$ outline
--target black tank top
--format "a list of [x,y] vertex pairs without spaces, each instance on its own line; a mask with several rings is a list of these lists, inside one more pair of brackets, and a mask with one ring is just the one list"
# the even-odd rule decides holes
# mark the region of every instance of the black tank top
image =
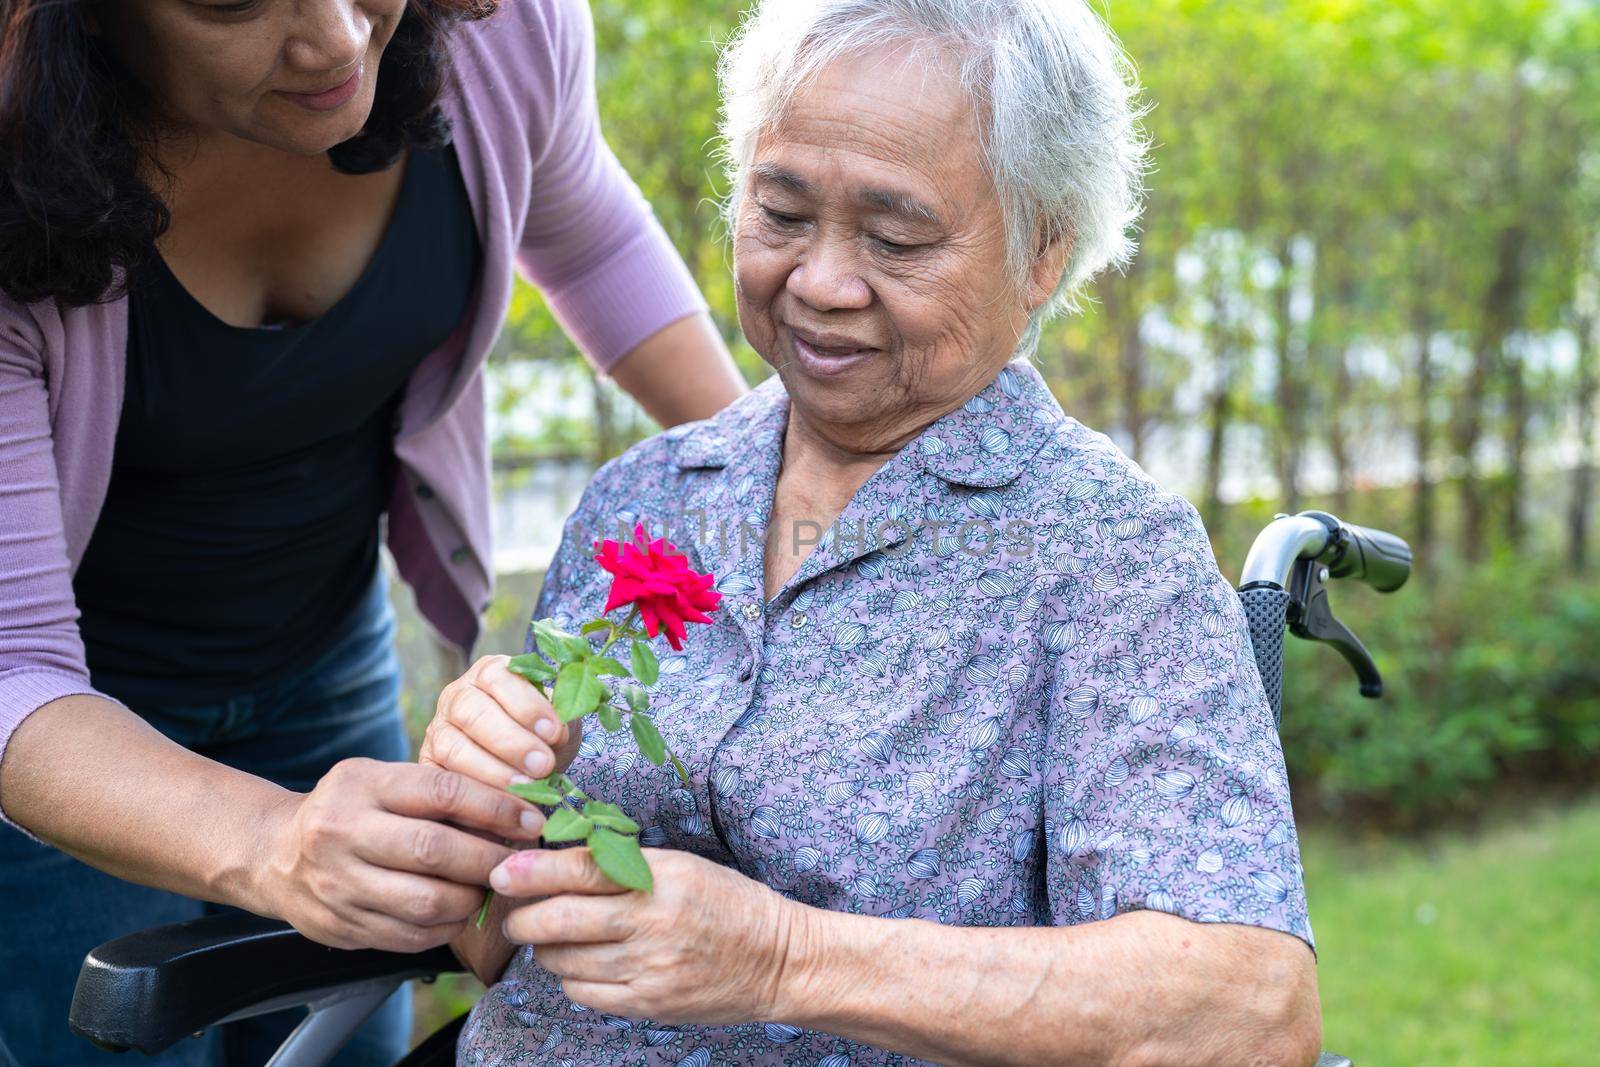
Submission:
[[423,358],[450,337],[467,311],[478,276],[481,250],[454,150],[411,151],[394,214],[370,263],[347,295],[315,321],[283,328],[238,328],[219,321],[186,291],[157,256],[130,296],[126,387],[108,496],[74,583],[88,663],[96,687],[136,707],[218,702],[308,666],[324,651],[374,578],[381,520],[395,481],[393,441],[403,385]]

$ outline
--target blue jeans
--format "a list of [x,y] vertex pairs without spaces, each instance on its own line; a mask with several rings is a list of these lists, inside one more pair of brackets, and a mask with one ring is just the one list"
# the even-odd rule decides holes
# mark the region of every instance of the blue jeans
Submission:
[[[105,941],[149,927],[185,921],[226,909],[120,880],[30,840],[11,827],[0,825],[0,1065],[24,1067],[138,1067],[139,1063],[169,1067],[261,1067],[305,1012],[285,1011],[216,1029],[150,1059],[106,1054],[69,1031],[68,1008],[84,954]],[[400,762],[410,757],[400,706],[400,670],[394,644],[394,618],[381,572],[355,614],[326,653],[299,675],[212,706],[134,709],[171,739],[200,754],[298,791],[308,791],[333,764],[353,755]],[[409,987],[403,987],[379,1009],[335,1062],[340,1067],[390,1067],[407,1052],[410,1034]]]

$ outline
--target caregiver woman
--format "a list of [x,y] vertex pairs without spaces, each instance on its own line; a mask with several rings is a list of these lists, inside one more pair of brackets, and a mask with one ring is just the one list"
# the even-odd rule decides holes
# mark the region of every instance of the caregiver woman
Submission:
[[[65,1029],[71,986],[84,951],[118,933],[199,915],[206,900],[282,917],[329,945],[415,949],[447,942],[469,916],[504,849],[456,826],[529,839],[539,816],[493,789],[434,768],[371,762],[406,760],[392,622],[378,565],[380,527],[425,616],[456,646],[471,648],[491,587],[483,364],[508,309],[515,260],[588,356],[666,425],[713,414],[743,389],[687,271],[601,137],[593,88],[592,28],[583,0],[416,0],[50,0],[0,0],[0,808],[0,1052],[26,1064],[96,1062],[100,1054]],[[381,1017],[364,1062],[389,1062],[406,1037],[403,1010]],[[266,1035],[233,1034],[227,1058],[261,1063]],[[217,1062],[220,1050],[190,1041],[170,1062]],[[489,672],[478,680],[488,699],[509,676]]]

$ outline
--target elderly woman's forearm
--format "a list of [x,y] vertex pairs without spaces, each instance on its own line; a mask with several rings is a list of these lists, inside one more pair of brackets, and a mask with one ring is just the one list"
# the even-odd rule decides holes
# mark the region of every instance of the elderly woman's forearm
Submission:
[[1065,1064],[1302,1065],[1315,1061],[1322,1036],[1310,952],[1285,934],[1242,927],[1197,924],[1155,913],[1133,913],[1105,922],[1062,928],[952,928],[914,920],[889,920],[808,909],[782,982],[778,1020],[946,1064]]

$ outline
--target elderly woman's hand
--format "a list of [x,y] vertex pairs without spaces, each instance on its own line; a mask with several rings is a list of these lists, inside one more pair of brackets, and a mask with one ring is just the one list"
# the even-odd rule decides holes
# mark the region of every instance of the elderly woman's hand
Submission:
[[563,980],[564,993],[577,1003],[604,1013],[668,1023],[725,1024],[774,1019],[791,939],[802,920],[802,907],[736,872],[686,852],[646,849],[656,886],[650,894],[621,890],[599,870],[585,847],[553,851],[525,851],[509,857],[492,873],[491,886],[506,896],[547,898],[512,910],[503,927],[512,942],[534,945],[537,962]]
[[582,738],[581,722],[563,724],[547,699],[527,681],[508,670],[509,657],[501,655],[480,658],[461,677],[443,688],[417,758],[420,763],[442,767],[499,788],[566,769],[575,757]]

